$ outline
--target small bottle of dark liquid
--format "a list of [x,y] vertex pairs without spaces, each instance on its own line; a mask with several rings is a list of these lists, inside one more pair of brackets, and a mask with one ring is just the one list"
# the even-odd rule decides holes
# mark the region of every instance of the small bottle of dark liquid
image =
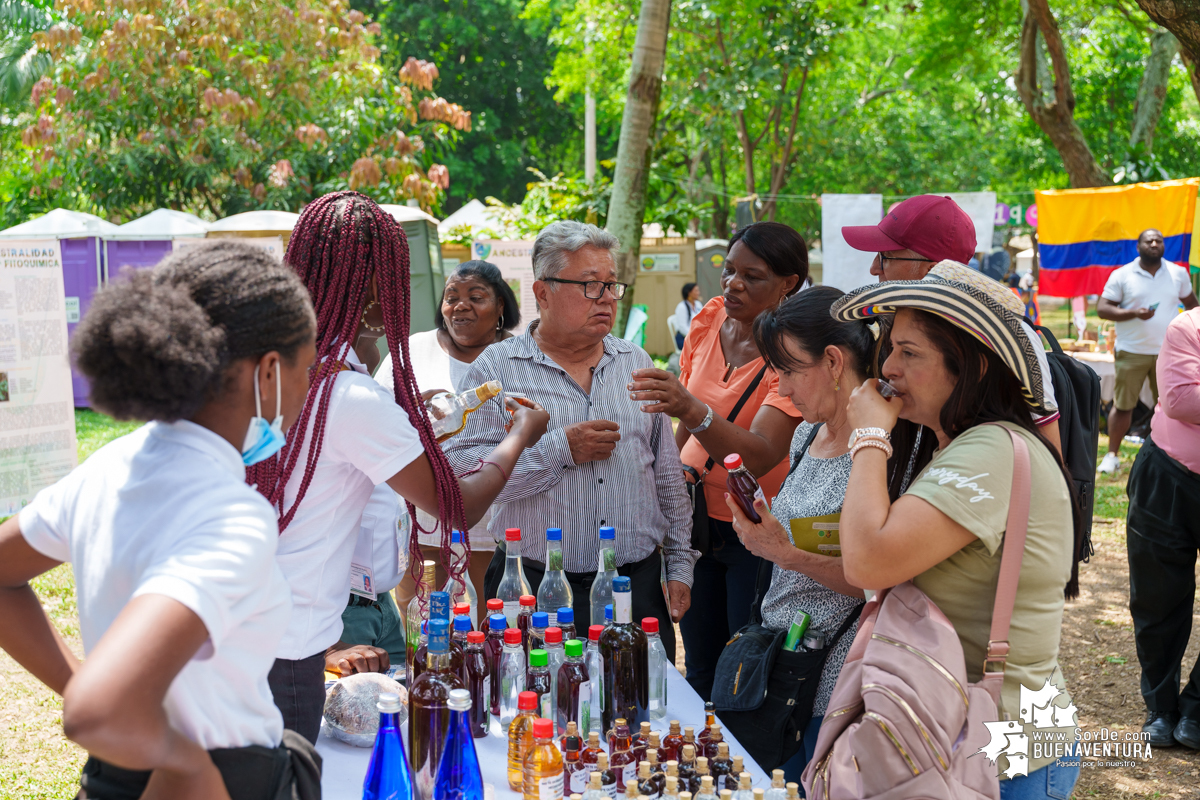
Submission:
[[479,631],[472,631],[467,634],[467,641],[464,656],[464,679],[471,698],[471,706],[469,714],[470,728],[473,738],[486,737],[490,721],[492,668],[484,642],[484,634]]
[[587,765],[592,765],[596,764],[600,755],[606,754],[601,744],[599,732],[591,731],[587,735],[587,739],[583,750],[580,757],[581,762]]
[[613,770],[609,762],[609,756],[602,752],[598,756],[594,771],[600,773],[601,777],[601,787],[609,797],[614,798],[617,796],[618,788],[618,771]]
[[732,756],[732,767],[729,773],[725,776],[723,788],[729,789],[735,793],[741,789],[741,776],[744,771],[744,764],[742,755]]
[[697,790],[700,782],[696,776],[695,759],[695,746],[691,744],[681,745],[679,760],[677,768],[681,789],[694,793],[693,778]]
[[[715,704],[711,701],[705,703],[705,725],[700,734],[696,737],[696,741],[701,745],[707,745],[712,727],[716,723],[715,708]],[[703,747],[697,749],[697,756],[707,755]]]
[[618,791],[624,791],[627,783],[636,782],[637,764],[631,749],[632,738],[628,724],[623,718],[619,718],[615,721],[614,730],[614,736],[610,761],[613,770],[617,777],[617,785]]
[[646,759],[646,754],[651,727],[649,722],[644,721],[640,723],[640,729],[633,737],[631,745],[631,749],[638,763]]
[[581,793],[586,790],[590,771],[590,766],[580,761],[581,749],[581,741],[576,732],[571,732],[565,737],[563,750],[564,764],[564,794],[568,796],[572,793]]
[[710,771],[714,778],[714,783],[718,786],[725,787],[725,777],[733,773],[733,763],[729,756],[728,744],[715,738],[719,735],[719,729],[713,728],[714,740],[710,740],[710,745],[716,744],[717,751],[715,757],[710,758]]
[[565,661],[559,669],[557,680],[557,721],[561,730],[565,730],[569,723],[574,723],[581,735],[590,729],[591,704],[589,675],[583,656],[583,643],[575,638],[565,642]]
[[724,458],[723,464],[728,471],[727,480],[727,487],[731,495],[749,519],[755,523],[761,523],[761,517],[753,506],[754,500],[758,499],[765,505],[766,499],[756,479],[743,465],[739,454],[733,453]]
[[489,706],[491,713],[495,716],[500,716],[501,683],[499,674],[500,656],[503,649],[506,620],[502,611],[491,615],[485,622],[488,626],[485,642],[485,650],[489,656],[490,676],[490,693]]

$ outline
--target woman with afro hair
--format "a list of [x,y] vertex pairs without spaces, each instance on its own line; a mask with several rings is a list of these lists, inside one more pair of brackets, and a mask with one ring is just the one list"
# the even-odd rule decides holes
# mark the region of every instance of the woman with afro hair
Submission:
[[[270,675],[271,687],[287,727],[315,742],[324,706],[324,670],[346,673],[387,670],[390,661],[386,649],[342,642],[342,614],[350,594],[351,565],[364,510],[376,486],[385,483],[406,500],[411,517],[415,506],[439,520],[446,570],[460,579],[466,567],[465,559],[450,556],[450,529],[467,530],[485,514],[525,448],[535,444],[545,431],[550,417],[542,408],[521,406],[510,400],[513,419],[508,435],[470,475],[455,476],[434,437],[414,376],[409,368],[410,273],[408,243],[398,223],[369,198],[352,191],[324,195],[305,208],[292,233],[285,259],[308,289],[316,314],[316,359],[305,403],[284,449],[249,470],[247,477],[277,510],[280,533],[277,559],[291,587],[294,610]],[[385,336],[392,363],[392,393],[375,382],[368,369],[378,361],[378,337]],[[407,544],[415,578],[421,569],[416,525]]]

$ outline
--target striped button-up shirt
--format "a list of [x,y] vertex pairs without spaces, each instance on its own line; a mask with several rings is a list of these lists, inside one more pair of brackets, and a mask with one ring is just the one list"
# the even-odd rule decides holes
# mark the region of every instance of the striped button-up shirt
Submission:
[[[570,572],[595,572],[598,564],[600,526],[610,525],[616,529],[616,557],[618,565],[644,560],[661,544],[664,548],[667,578],[690,585],[697,552],[690,549],[691,508],[669,418],[662,414],[644,414],[625,388],[633,370],[654,366],[641,347],[609,335],[603,340],[604,354],[594,371],[590,393],[585,392],[568,373],[541,351],[529,331],[488,347],[473,363],[463,385],[476,386],[488,380],[499,380],[507,392],[523,394],[542,405],[550,414],[549,429],[537,445],[524,451],[493,508],[489,530],[498,541],[507,527],[522,529],[522,555],[545,563],[545,528],[558,527],[563,530],[564,568]],[[443,444],[451,466],[460,473],[475,467],[505,437],[504,425],[510,418],[498,397],[471,414],[463,431]],[[575,465],[567,441],[565,428],[574,423],[601,419],[618,423],[621,437],[609,459]]]

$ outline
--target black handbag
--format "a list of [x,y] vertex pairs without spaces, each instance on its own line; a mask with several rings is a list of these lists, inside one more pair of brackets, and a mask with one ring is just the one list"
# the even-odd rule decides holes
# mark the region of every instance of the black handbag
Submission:
[[[817,690],[826,660],[841,638],[856,622],[863,607],[862,603],[851,613],[823,650],[791,652],[781,648],[788,631],[773,631],[762,624],[761,606],[771,579],[773,565],[764,559],[757,574],[755,599],[749,622],[726,645],[717,664],[712,693],[712,699],[721,721],[758,764],[767,771],[781,766],[800,750],[805,729],[811,720]],[[818,423],[794,459],[791,472],[797,467],[820,427]]]
[[[685,481],[693,507],[691,543],[691,547],[703,555],[711,553],[711,541],[706,500],[703,488],[705,478],[714,465],[716,461],[710,456],[707,460],[701,473],[688,464],[683,466],[684,471],[692,477],[692,482]],[[765,374],[768,367],[764,364],[748,386],[727,417],[731,423],[735,420],[747,401],[757,388]]]

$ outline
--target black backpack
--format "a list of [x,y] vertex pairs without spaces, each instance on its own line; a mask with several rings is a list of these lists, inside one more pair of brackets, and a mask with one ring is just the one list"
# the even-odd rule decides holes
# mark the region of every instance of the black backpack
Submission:
[[1061,442],[1063,462],[1074,481],[1077,491],[1085,538],[1080,560],[1086,562],[1092,553],[1091,534],[1095,494],[1095,467],[1101,411],[1100,378],[1090,366],[1065,354],[1054,335],[1048,328],[1028,322],[1050,343],[1051,350],[1046,354],[1060,417],[1058,422]]

